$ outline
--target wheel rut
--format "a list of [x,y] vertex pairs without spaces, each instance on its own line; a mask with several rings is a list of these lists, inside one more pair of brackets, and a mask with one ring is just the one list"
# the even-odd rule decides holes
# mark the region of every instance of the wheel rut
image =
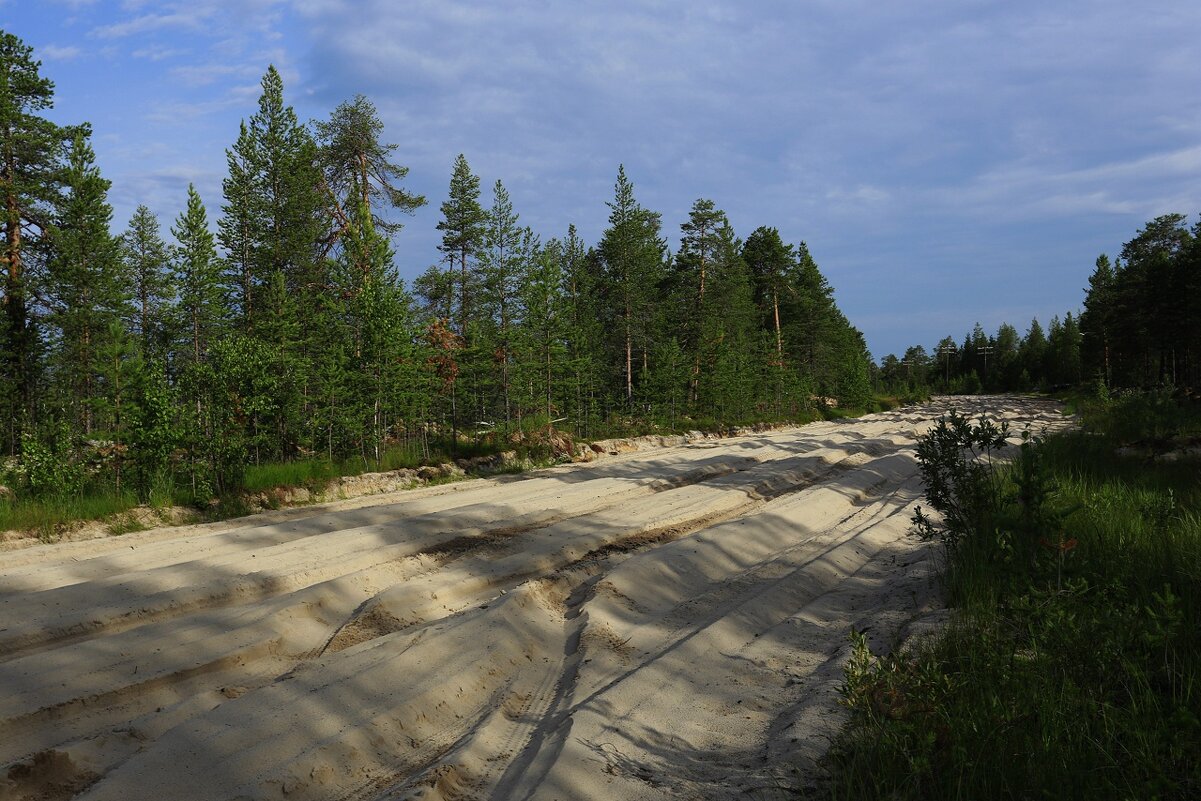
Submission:
[[[61,797],[92,801],[159,796],[187,801],[210,798],[391,799],[769,797],[785,779],[764,765],[820,726],[849,626],[863,624],[885,634],[922,610],[928,560],[923,546],[906,538],[907,514],[918,492],[912,447],[917,434],[957,401],[941,401],[924,408],[620,457],[416,498],[339,512],[322,509],[203,535],[156,536],[130,549],[71,549],[71,558],[23,554],[21,565],[0,573],[0,682],[12,690],[0,704],[0,723],[13,735],[0,744],[0,797],[33,798],[52,790],[46,765],[76,765],[85,775]],[[1049,406],[997,399],[982,402],[1016,424],[1054,421]]]

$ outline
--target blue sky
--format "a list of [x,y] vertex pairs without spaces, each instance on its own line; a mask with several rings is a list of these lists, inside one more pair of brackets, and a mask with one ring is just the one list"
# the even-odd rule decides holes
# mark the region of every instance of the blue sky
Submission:
[[363,92],[378,106],[400,161],[411,167],[408,187],[430,198],[395,240],[400,274],[410,279],[438,259],[436,226],[454,155],[462,151],[487,188],[500,177],[523,220],[544,236],[561,235],[573,221],[590,243],[602,232],[618,163],[624,163],[641,203],[662,213],[672,245],[694,199],[712,197],[743,237],[760,225],[776,226],[788,241],[806,240],[848,317],[863,330],[876,357],[966,332],[979,320],[989,332],[1006,320],[1025,330],[1030,319],[1078,309],[1093,261],[1101,251],[1112,253],[1157,214],[1201,212],[1201,44],[1201,2],[931,0],[912,3],[819,0],[722,2],[660,0],[461,2],[454,0],[0,0],[0,26],[30,43],[57,87],[56,121],[91,121],[99,164],[113,184],[114,226],[121,230],[138,202],[151,206],[167,229],[184,204],[187,183],[194,181],[216,220],[226,149],[256,105],[262,73],[273,62],[284,76],[286,97],[303,119],[325,117],[337,103]]

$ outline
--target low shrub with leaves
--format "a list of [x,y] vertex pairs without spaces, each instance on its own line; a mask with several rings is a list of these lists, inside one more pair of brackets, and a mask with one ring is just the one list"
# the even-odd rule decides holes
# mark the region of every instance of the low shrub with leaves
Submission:
[[1008,445],[1009,429],[1007,421],[997,426],[983,418],[975,423],[953,411],[949,416],[940,419],[928,434],[918,441],[917,456],[928,502],[942,517],[941,524],[931,520],[918,506],[914,518],[915,531],[924,538],[939,538],[950,548],[966,537],[982,535],[992,530],[1002,503],[1002,480],[995,467],[995,457]]
[[862,635],[856,635],[842,693],[854,721],[831,752],[833,798],[944,799],[1017,798],[1112,799],[1180,799],[1201,797],[1201,494],[1195,465],[1149,463],[1113,455],[1118,441],[1101,422],[1090,433],[1072,432],[1025,440],[1008,463],[991,458],[1002,448],[1002,428],[950,417],[923,439],[919,452],[929,505],[941,513],[941,523],[919,515],[917,531],[943,540],[947,550],[944,577],[948,601],[957,608],[956,619],[938,637],[909,652],[872,656]]

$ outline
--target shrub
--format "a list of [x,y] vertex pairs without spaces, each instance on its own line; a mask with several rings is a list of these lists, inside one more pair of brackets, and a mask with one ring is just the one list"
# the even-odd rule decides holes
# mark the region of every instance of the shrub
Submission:
[[982,418],[976,425],[954,411],[940,419],[927,435],[918,440],[917,455],[928,502],[943,518],[940,526],[918,507],[913,518],[915,532],[925,539],[938,538],[950,549],[966,538],[991,533],[1002,504],[1002,481],[994,467],[994,455],[1007,446],[1009,429],[1007,421],[998,426]]

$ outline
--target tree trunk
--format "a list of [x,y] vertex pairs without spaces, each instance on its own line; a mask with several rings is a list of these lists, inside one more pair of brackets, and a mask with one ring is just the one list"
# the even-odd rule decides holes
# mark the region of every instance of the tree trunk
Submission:
[[776,340],[777,360],[777,366],[783,366],[782,351],[782,337],[779,312],[778,297],[778,291],[773,288],[773,310]]
[[461,252],[460,263],[461,272],[460,281],[460,335],[466,339],[466,328],[468,316],[468,284],[467,261],[467,254],[465,250]]
[[631,326],[629,318],[629,308],[627,305],[627,313],[625,329],[625,350],[626,372],[626,384],[627,402],[632,405],[632,339]]
[[[8,333],[7,351],[5,355],[6,367],[15,390],[12,412],[14,427],[11,446],[15,450],[17,439],[15,422],[19,412],[28,406],[29,394],[28,377],[26,373],[29,346],[27,330],[28,313],[25,294],[23,273],[21,215],[16,195],[10,189],[6,198],[6,216],[5,225],[6,241],[3,256],[7,269],[4,299]],[[5,183],[11,183],[11,169],[6,168],[2,177]]]

